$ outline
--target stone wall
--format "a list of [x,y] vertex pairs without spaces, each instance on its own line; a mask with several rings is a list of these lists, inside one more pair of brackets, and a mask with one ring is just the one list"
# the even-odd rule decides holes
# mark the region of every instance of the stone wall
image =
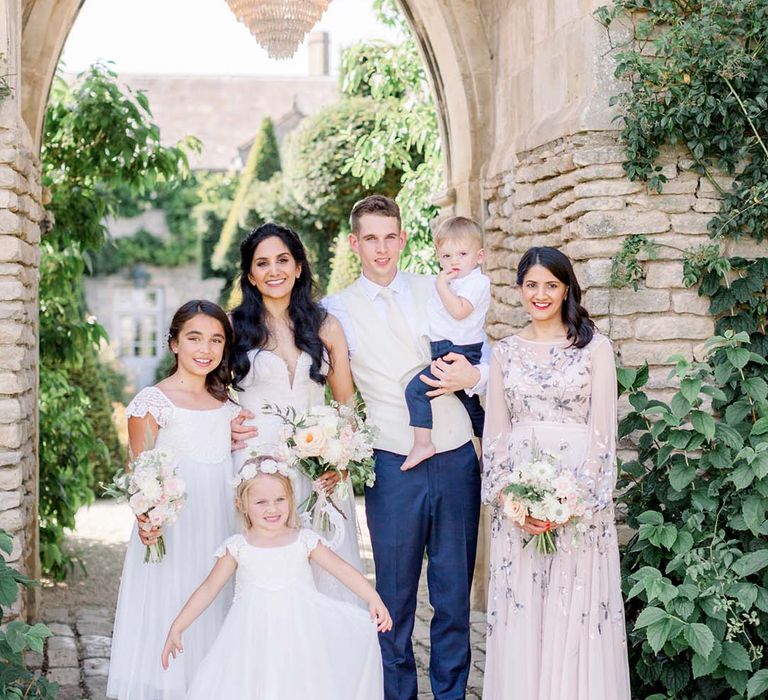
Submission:
[[[643,183],[628,181],[621,164],[625,157],[616,132],[590,132],[566,137],[520,155],[515,170],[488,180],[485,186],[487,270],[494,284],[494,299],[488,321],[489,334],[494,340],[506,336],[528,322],[514,287],[514,271],[523,251],[536,244],[560,247],[572,260],[579,280],[585,292],[583,303],[603,332],[612,338],[621,362],[627,366],[651,365],[649,387],[660,390],[668,387],[669,355],[680,354],[688,357],[714,330],[714,321],[708,314],[709,300],[683,287],[681,258],[686,249],[709,242],[706,225],[719,207],[718,192],[708,179],[691,171],[692,162],[671,150],[661,155],[660,164],[669,180],[661,194],[649,193]],[[647,278],[638,290],[610,288],[611,257],[619,251],[626,235],[643,233],[659,245],[657,258],[646,262]],[[719,178],[726,189],[729,185],[728,178]]]
[[[30,576],[39,577],[37,517],[37,496],[38,411],[37,404],[38,342],[38,277],[40,226],[44,214],[41,204],[41,188],[39,180],[39,165],[28,130],[16,120],[12,110],[4,110],[0,115],[0,526],[13,536],[13,552],[6,558]],[[14,613],[20,613],[26,603],[31,614],[35,615],[36,603],[33,590],[26,599],[17,601]]]

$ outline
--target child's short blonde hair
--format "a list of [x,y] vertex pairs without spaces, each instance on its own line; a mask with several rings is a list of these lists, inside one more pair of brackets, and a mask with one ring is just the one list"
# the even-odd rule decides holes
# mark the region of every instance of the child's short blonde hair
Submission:
[[452,216],[440,222],[435,230],[433,237],[435,247],[439,249],[443,243],[449,240],[464,240],[468,239],[477,245],[478,249],[483,247],[483,231],[480,225],[472,219],[461,216]]
[[289,509],[289,513],[287,524],[290,527],[298,527],[298,520],[296,509],[295,496],[290,478],[279,472],[271,473],[260,472],[255,477],[241,481],[236,489],[235,499],[235,503],[239,518],[247,530],[254,526],[248,513],[248,493],[255,483],[257,479],[267,477],[276,479],[282,483],[285,489],[288,501]]

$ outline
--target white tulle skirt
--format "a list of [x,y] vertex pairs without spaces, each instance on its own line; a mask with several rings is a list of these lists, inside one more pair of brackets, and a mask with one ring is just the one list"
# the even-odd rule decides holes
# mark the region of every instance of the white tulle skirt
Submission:
[[161,563],[144,563],[145,546],[140,542],[135,526],[128,546],[122,574],[114,627],[107,696],[121,700],[179,700],[185,696],[189,682],[216,638],[231,601],[231,590],[222,592],[185,635],[184,651],[166,672],[162,669],[160,658],[166,635],[171,623],[193,591],[201,584],[214,564],[213,552],[221,542],[236,531],[232,488],[227,484],[232,472],[230,459],[217,463],[199,463],[186,458],[179,464],[179,476],[186,482],[188,498],[176,524],[165,527],[163,532],[167,553]]
[[293,586],[277,590],[261,590],[238,598],[233,604],[216,641],[189,687],[188,700],[211,700],[218,697],[233,700],[378,700],[383,697],[382,667],[376,629],[367,612],[324,595],[308,586]]

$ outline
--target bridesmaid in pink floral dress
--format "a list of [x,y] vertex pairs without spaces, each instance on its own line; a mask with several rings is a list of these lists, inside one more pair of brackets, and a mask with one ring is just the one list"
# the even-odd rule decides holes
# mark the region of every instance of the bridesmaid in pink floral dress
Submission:
[[[629,672],[617,542],[612,495],[616,478],[616,375],[611,341],[594,331],[594,325],[580,303],[581,292],[568,257],[550,247],[531,248],[521,259],[517,275],[522,301],[531,318],[530,326],[496,344],[490,368],[485,424],[483,498],[492,508],[491,544],[486,665],[483,696],[485,700],[630,700]],[[556,455],[559,468],[570,470],[580,482],[590,508],[588,516],[556,528],[557,553],[540,555],[534,547],[524,547],[531,536],[545,531],[549,524],[529,516],[522,528],[504,515],[500,502],[514,465],[531,459],[534,448]]]

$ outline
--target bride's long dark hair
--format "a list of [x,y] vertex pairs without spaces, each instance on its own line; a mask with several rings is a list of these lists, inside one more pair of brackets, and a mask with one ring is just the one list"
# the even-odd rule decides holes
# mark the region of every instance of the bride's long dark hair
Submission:
[[303,244],[294,231],[274,223],[265,223],[250,232],[240,245],[241,260],[240,281],[242,301],[232,312],[232,324],[235,336],[230,362],[233,372],[233,388],[242,392],[240,383],[250,371],[251,363],[248,352],[256,348],[263,349],[269,341],[269,332],[266,322],[266,310],[262,296],[257,287],[250,282],[249,276],[255,251],[259,244],[267,238],[276,237],[286,245],[295,262],[301,269],[301,274],[295,281],[291,294],[288,310],[296,347],[308,353],[311,359],[310,378],[320,384],[325,384],[326,379],[321,370],[326,349],[320,337],[320,329],[327,316],[325,309],[314,300],[315,284]]
[[561,308],[561,317],[567,328],[567,338],[571,340],[571,347],[584,348],[592,339],[594,334],[595,326],[587,311],[581,304],[582,292],[571,263],[567,256],[555,248],[544,246],[529,248],[518,263],[516,282],[518,286],[522,286],[526,275],[532,266],[539,265],[544,267],[566,286],[568,291]]

